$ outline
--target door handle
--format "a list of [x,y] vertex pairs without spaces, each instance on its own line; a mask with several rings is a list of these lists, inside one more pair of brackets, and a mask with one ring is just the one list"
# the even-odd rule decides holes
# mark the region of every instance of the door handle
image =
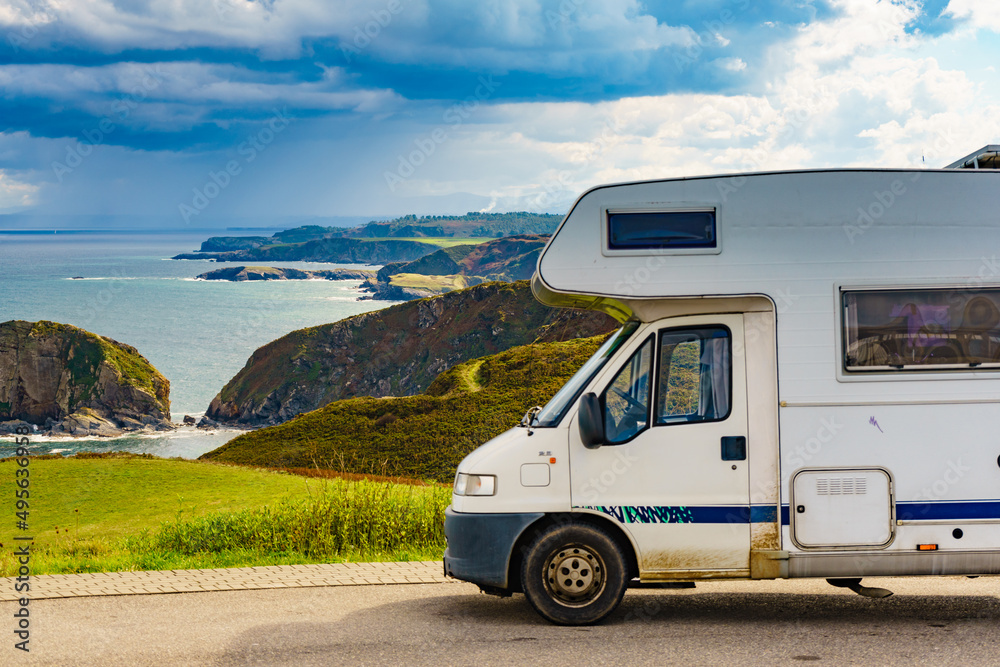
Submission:
[[743,461],[747,459],[747,446],[746,437],[742,436],[727,436],[721,438],[721,458],[725,461]]

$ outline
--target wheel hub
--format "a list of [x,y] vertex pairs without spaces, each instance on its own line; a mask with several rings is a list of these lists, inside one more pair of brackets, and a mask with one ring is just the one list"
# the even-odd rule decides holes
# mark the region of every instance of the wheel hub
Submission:
[[585,604],[599,595],[603,589],[605,580],[603,562],[595,552],[584,546],[572,545],[555,551],[547,560],[545,570],[545,580],[547,588],[555,599],[565,604]]

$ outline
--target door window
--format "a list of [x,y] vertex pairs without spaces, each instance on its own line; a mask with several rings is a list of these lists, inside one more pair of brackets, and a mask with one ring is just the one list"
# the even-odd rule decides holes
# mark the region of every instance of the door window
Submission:
[[682,423],[716,421],[725,419],[730,412],[732,389],[731,335],[727,328],[719,326],[663,331],[660,335],[660,368],[658,380],[656,425]]
[[602,404],[604,408],[605,435],[608,442],[615,444],[624,442],[634,437],[648,426],[651,388],[652,363],[654,340],[651,336],[629,359],[602,394]]

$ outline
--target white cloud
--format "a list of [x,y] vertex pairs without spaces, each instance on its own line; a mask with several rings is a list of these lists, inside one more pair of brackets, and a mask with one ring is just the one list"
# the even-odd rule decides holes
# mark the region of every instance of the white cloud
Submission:
[[916,113],[901,123],[894,120],[862,132],[861,136],[875,140],[880,155],[874,166],[910,166],[942,167],[987,144],[996,143],[1000,135],[1000,103],[961,111],[950,110],[945,112],[927,115]]
[[35,194],[40,188],[36,185],[19,181],[9,175],[6,170],[0,168],[0,211],[7,212],[28,208],[36,203]]
[[[1000,138],[1000,100],[987,79],[978,81],[947,55],[955,43],[907,31],[920,9],[915,1],[832,0],[832,17],[801,26],[759,60],[737,50],[714,64],[757,85],[737,93],[671,93],[598,102],[483,102],[456,127],[443,120],[449,102],[405,100],[389,89],[359,89],[345,71],[328,66],[320,78],[301,82],[297,75],[216,63],[160,63],[157,83],[127,121],[138,129],[184,129],[208,122],[222,124],[276,105],[309,111],[347,110],[359,133],[351,137],[337,115],[297,122],[295,140],[289,135],[230,190],[231,201],[268,213],[276,207],[273,189],[267,198],[256,186],[278,176],[302,211],[338,213],[349,199],[359,215],[389,209],[387,202],[415,202],[417,197],[486,196],[493,209],[560,210],[586,188],[608,182],[757,170],[853,166],[940,166]],[[644,14],[634,0],[480,2],[471,6],[464,0],[411,1],[366,46],[388,61],[519,68],[524,71],[584,71],[598,63],[615,72],[641,68],[656,48],[696,39],[689,30],[669,27]],[[88,33],[111,51],[148,40],[151,47],[233,44],[293,53],[307,34],[335,34],[349,40],[378,16],[383,1],[345,2],[335,17],[316,1],[150,0],[139,13],[120,0],[60,0],[62,30],[89,30],[87,21],[108,20]],[[103,66],[0,65],[0,93],[14,99],[37,97],[102,116],[110,103],[142,86],[145,64],[123,63]],[[116,174],[137,184],[137,208],[149,198],[187,195],[193,163],[198,176],[225,163],[224,149],[195,154],[103,148],[65,182],[77,189],[57,194],[69,208],[71,192],[84,193]],[[28,192],[29,182],[51,182],[51,160],[62,159],[69,143],[28,137],[6,146],[38,145],[37,181],[27,172],[6,172],[2,202],[31,201],[57,196],[54,188]],[[384,176],[438,127],[448,136],[394,192],[389,192]],[[163,196],[161,182],[137,182],[153,173],[174,179],[175,189]],[[0,140],[0,168],[25,162],[6,153]],[[216,11],[220,5],[231,9],[222,22]],[[112,202],[120,193],[107,191],[102,201]],[[965,11],[953,0],[952,11]]]
[[946,68],[922,48],[934,40],[906,32],[920,8],[913,2],[893,3],[862,0],[835,0],[835,17],[801,27],[788,43],[774,46],[764,92],[757,94],[669,94],[588,104],[572,102],[500,104],[479,115],[452,135],[448,150],[450,170],[444,166],[428,167],[406,186],[410,195],[430,187],[436,193],[466,191],[490,194],[495,209],[514,208],[535,202],[566,202],[585,189],[598,183],[740,171],[857,166],[939,167],[1000,137],[1000,100],[994,91],[975,83],[964,71]]
[[944,13],[959,19],[968,19],[975,28],[984,28],[996,32],[1000,32],[1000,4],[993,0],[950,0]]
[[11,28],[14,34],[23,38],[28,38],[34,34],[33,29],[51,22],[56,19],[50,12],[34,3],[23,0],[6,0],[0,7],[0,24]]
[[747,67],[747,63],[740,58],[736,57],[732,58],[724,58],[716,61],[721,68],[732,72],[739,72],[745,70]]
[[398,106],[402,99],[392,91],[379,89],[356,89],[337,68],[327,68],[321,80],[302,82],[289,80],[279,75],[261,75],[233,65],[190,62],[140,63],[123,62],[99,67],[79,67],[68,65],[0,65],[0,93],[9,98],[41,98],[54,105],[74,105],[96,117],[107,116],[116,121],[149,129],[168,130],[189,128],[198,122],[213,118],[220,110],[230,112],[222,116],[222,120],[286,105],[298,110],[317,111],[345,110],[371,113],[390,110]]
[[638,0],[484,0],[470,3],[466,0],[341,0],[333,6],[325,0],[140,0],[132,2],[109,0],[50,0],[44,13],[33,12],[26,0],[8,0],[11,5],[0,5],[0,26],[12,27],[31,22],[52,24],[36,38],[38,44],[53,45],[71,44],[110,53],[131,49],[173,50],[190,48],[251,49],[271,60],[303,56],[305,40],[333,37],[350,57],[376,54],[391,62],[477,67],[500,71],[515,69],[544,72],[551,68],[577,72],[588,71],[579,54],[592,53],[610,57],[656,50],[667,45],[688,45],[696,38],[689,28],[667,26],[645,12]]

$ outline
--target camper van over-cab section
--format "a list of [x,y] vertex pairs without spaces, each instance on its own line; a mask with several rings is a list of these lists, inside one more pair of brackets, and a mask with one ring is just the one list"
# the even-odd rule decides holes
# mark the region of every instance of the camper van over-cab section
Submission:
[[677,179],[597,187],[580,196],[542,253],[531,285],[538,300],[551,306],[600,310],[617,318],[623,325],[545,406],[530,410],[520,425],[476,449],[460,464],[446,521],[445,573],[501,595],[521,592],[543,617],[560,624],[594,624],[613,612],[633,578],[646,582],[817,577],[876,598],[890,592],[862,585],[862,577],[917,575],[1000,575],[1000,225],[1000,172],[990,169],[826,170]]

